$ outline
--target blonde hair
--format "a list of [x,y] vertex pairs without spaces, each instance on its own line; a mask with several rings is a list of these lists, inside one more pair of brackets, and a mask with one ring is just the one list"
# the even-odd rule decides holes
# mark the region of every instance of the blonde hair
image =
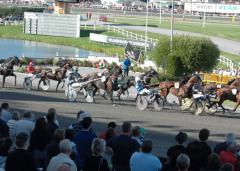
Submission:
[[103,154],[105,152],[106,148],[106,144],[104,140],[103,139],[95,138],[92,143],[91,149],[93,154],[94,155],[98,156]]

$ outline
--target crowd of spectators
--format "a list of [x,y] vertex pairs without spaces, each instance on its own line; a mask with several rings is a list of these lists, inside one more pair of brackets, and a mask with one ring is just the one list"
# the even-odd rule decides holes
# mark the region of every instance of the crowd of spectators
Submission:
[[228,76],[240,76],[240,69],[235,69],[237,68],[233,69],[228,69],[221,68],[217,69],[214,69],[213,72],[215,74],[223,75]]
[[10,112],[8,103],[2,103],[0,117],[0,171],[91,171],[184,171],[240,171],[240,154],[235,135],[232,133],[227,134],[226,141],[217,144],[213,150],[209,145],[208,140],[211,132],[207,129],[201,129],[199,132],[199,139],[189,142],[187,133],[181,131],[175,136],[176,144],[167,150],[167,157],[163,157],[157,156],[152,153],[154,146],[153,141],[144,138],[144,129],[139,126],[134,126],[129,122],[123,122],[121,126],[121,132],[116,131],[118,126],[115,122],[109,122],[106,126],[106,130],[99,131],[98,136],[92,126],[93,121],[90,113],[79,111],[77,114],[77,121],[65,129],[60,128],[59,122],[57,121],[56,110],[53,108],[49,109],[47,114],[38,118],[34,122],[34,117],[32,111],[26,111],[21,115],[18,111]]

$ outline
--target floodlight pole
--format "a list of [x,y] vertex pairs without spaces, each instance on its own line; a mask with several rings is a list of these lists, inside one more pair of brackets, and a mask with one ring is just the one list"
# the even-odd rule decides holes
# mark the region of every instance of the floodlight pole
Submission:
[[207,0],[205,0],[205,7],[203,21],[203,28],[205,28],[206,16],[207,2]]
[[162,23],[162,11],[161,10],[162,6],[161,1],[159,1],[160,3],[160,17],[159,15],[160,19],[159,17],[160,21],[159,21],[161,25]]
[[170,1],[172,2],[171,18],[171,34],[170,39],[171,43],[170,41],[170,49],[172,54],[173,46],[173,31],[174,17],[174,0]]
[[149,0],[147,0],[147,4],[146,13],[146,20],[145,25],[146,23],[145,28],[145,49],[144,52],[145,50],[145,54],[146,56],[147,48],[147,40],[148,34],[147,36],[148,32],[148,6]]

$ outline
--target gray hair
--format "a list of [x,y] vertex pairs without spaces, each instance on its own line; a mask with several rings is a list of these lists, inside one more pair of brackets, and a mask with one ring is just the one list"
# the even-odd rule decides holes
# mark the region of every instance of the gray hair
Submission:
[[190,158],[188,157],[189,156],[183,153],[182,153],[177,157],[176,164],[178,169],[182,171],[187,170],[190,165]]
[[59,146],[60,152],[65,153],[73,151],[72,150],[72,148],[71,143],[69,139],[63,139],[59,144]]
[[106,144],[104,140],[103,139],[95,138],[92,143],[91,149],[93,154],[98,156],[99,155],[103,154],[106,149]]

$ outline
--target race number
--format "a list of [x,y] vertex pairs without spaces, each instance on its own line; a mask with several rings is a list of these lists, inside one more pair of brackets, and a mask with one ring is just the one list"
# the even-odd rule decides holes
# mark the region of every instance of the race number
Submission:
[[179,87],[179,82],[175,82],[174,86],[177,90]]

